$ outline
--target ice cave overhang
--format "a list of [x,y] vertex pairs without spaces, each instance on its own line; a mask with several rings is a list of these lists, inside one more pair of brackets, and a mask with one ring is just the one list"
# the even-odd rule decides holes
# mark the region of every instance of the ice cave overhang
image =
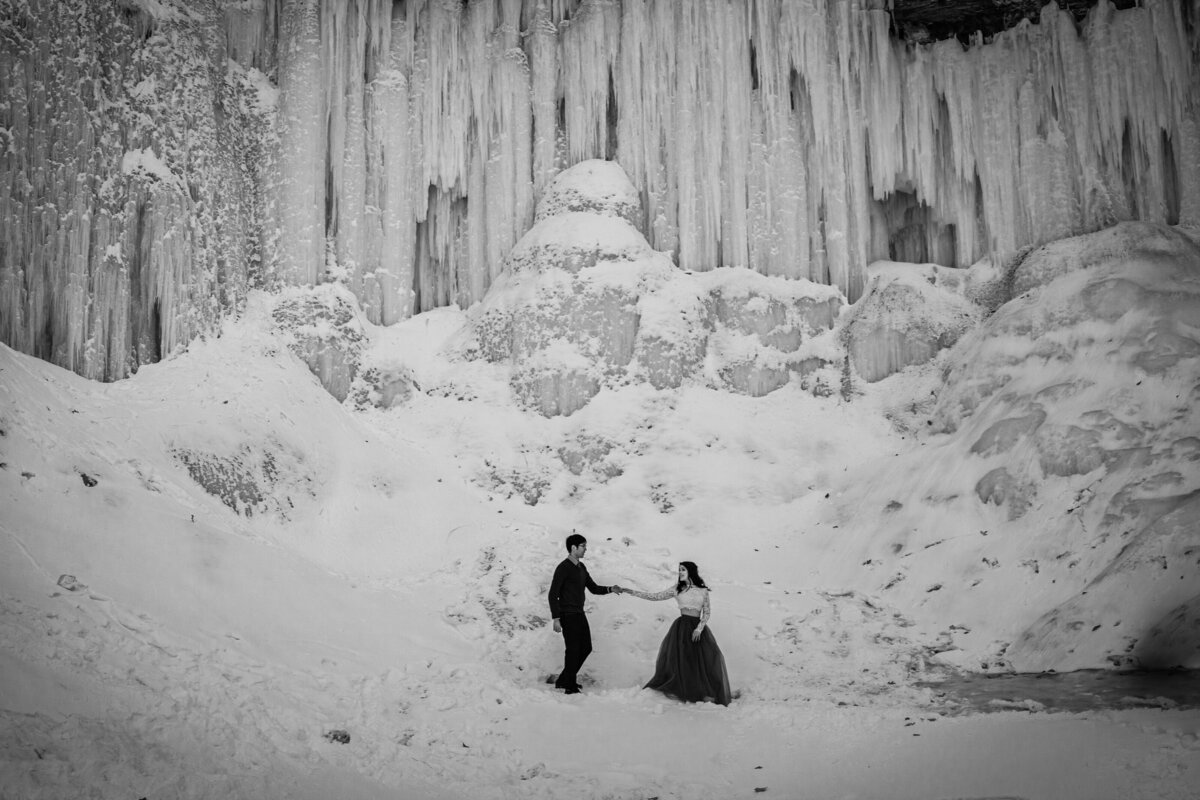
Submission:
[[[967,45],[980,36],[985,41],[1025,20],[1037,21],[1048,0],[886,0],[891,10],[894,33],[900,38],[919,44],[954,37]],[[1118,9],[1130,8],[1138,4],[1138,0],[1052,0],[1071,13],[1079,23],[1098,2],[1110,2]]]

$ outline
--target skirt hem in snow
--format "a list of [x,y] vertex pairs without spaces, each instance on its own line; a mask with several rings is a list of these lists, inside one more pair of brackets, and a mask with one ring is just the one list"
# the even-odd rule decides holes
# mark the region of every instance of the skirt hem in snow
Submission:
[[682,615],[674,621],[661,644],[657,658],[655,674],[644,688],[653,689],[685,702],[711,702],[727,706],[732,699],[723,655],[711,630],[706,626],[701,633],[699,641],[693,642],[692,635],[700,621],[698,617]]

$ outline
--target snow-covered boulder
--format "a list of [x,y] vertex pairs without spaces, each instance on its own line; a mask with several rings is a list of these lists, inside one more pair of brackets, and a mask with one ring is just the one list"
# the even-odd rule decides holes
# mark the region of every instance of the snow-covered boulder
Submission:
[[508,361],[513,365],[511,387],[524,404],[548,416],[573,414],[599,391],[605,378],[625,372],[634,356],[639,320],[639,300],[651,287],[665,282],[674,270],[668,255],[654,251],[630,220],[641,215],[636,195],[620,167],[608,162],[585,162],[556,176],[539,207],[538,222],[517,242],[485,299],[473,309],[471,322],[482,355],[493,361]]
[[[1011,296],[1018,296],[1029,290],[1045,285],[1064,274],[1116,261],[1128,260],[1132,256],[1144,258],[1157,254],[1165,259],[1175,259],[1179,253],[1196,246],[1191,238],[1181,229],[1145,222],[1129,221],[1119,223],[1102,231],[1055,241],[1034,249],[1015,266],[1011,279]],[[1114,306],[1113,311],[1124,313],[1125,307]]]
[[548,348],[521,362],[514,370],[511,381],[512,388],[527,407],[534,408],[546,417],[573,414],[599,392],[601,382],[593,363],[566,342],[560,342],[557,346]]
[[356,407],[363,408],[370,406],[382,409],[389,409],[406,403],[419,388],[410,370],[402,365],[370,365],[362,368],[354,380],[348,396]]
[[788,383],[794,374],[802,377],[828,363],[815,353],[802,352],[802,346],[816,336],[831,331],[844,305],[843,297],[835,288],[814,284],[808,281],[763,276],[746,270],[719,269],[705,275],[712,301],[716,330],[711,347],[720,355],[718,371],[725,385],[741,393],[762,396]]
[[642,223],[642,214],[639,194],[625,172],[617,163],[598,159],[581,161],[561,172],[547,189],[536,209],[535,221],[539,222],[569,212],[580,211],[624,219],[639,230]]
[[512,387],[522,402],[546,415],[573,414],[597,393],[605,376],[622,372],[629,365],[635,349],[639,317],[639,298],[649,285],[663,282],[674,268],[666,255],[652,251],[644,238],[623,219],[584,212],[569,212],[538,224],[516,245],[503,273],[482,303],[472,310],[472,322],[482,355],[493,361],[510,361],[513,366]]
[[655,290],[642,295],[638,303],[639,323],[635,343],[635,363],[643,379],[658,389],[678,388],[686,378],[700,371],[705,361],[712,324],[713,311],[709,295],[699,283],[685,275],[674,274],[674,280],[657,281]]
[[983,315],[983,309],[971,301],[971,271],[928,265],[916,265],[879,262],[869,267],[869,280],[865,293],[855,305],[853,317],[847,328],[850,359],[859,376],[869,382],[878,381],[909,366],[926,363],[943,350],[955,344],[965,332],[975,327]]
[[618,443],[612,439],[599,434],[581,433],[568,440],[557,449],[558,458],[571,474],[578,476],[587,474],[601,484],[623,474],[623,468],[614,452],[619,453]]
[[277,302],[272,313],[276,334],[284,338],[293,352],[306,363],[328,391],[340,401],[346,399],[357,372],[366,337],[357,303],[353,295],[339,284],[324,284],[314,287],[286,290]]
[[526,271],[542,272],[550,268],[558,268],[574,274],[599,262],[634,261],[652,257],[656,254],[639,230],[623,218],[598,211],[565,211],[557,215],[543,219],[535,224],[516,244],[505,261],[504,268],[515,273]]

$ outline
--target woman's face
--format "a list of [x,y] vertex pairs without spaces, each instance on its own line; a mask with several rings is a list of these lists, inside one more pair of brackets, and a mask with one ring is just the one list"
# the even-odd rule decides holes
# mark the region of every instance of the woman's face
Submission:
[[688,582],[688,574],[687,569],[684,565],[680,564],[678,567],[678,577],[679,581],[684,582]]

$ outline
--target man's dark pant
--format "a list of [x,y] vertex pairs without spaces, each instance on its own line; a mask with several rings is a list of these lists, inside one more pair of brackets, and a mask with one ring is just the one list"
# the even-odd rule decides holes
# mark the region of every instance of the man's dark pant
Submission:
[[562,671],[555,682],[557,688],[570,689],[578,687],[577,673],[592,650],[590,628],[586,615],[582,613],[565,613],[559,618],[565,645],[564,666]]

